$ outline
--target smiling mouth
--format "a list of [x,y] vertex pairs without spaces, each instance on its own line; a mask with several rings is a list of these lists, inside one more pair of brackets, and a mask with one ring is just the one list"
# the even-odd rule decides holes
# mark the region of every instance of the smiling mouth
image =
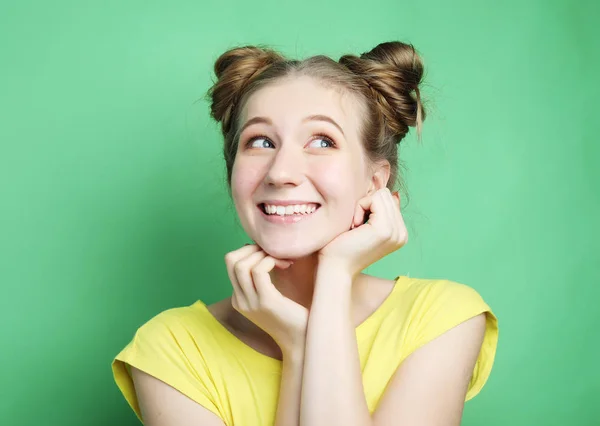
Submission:
[[269,216],[304,216],[309,215],[313,213],[320,208],[320,204],[316,203],[299,204],[282,206],[284,205],[271,205],[262,203],[257,206],[262,210],[262,212]]

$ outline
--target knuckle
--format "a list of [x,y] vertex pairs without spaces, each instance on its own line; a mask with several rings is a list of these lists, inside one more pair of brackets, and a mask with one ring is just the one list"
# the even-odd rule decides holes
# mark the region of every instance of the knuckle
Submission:
[[253,266],[250,271],[253,277],[258,276],[265,272],[264,269],[263,262],[259,262],[259,263]]
[[236,274],[241,274],[245,271],[246,267],[245,268],[245,263],[241,261],[239,261],[234,264],[233,269]]
[[261,272],[257,267],[253,267],[250,271],[251,277],[254,279],[260,278]]
[[225,254],[224,259],[225,263],[228,265],[234,264],[235,262],[235,253],[233,252],[229,252]]
[[375,230],[379,238],[383,240],[387,240],[391,239],[393,235],[393,231],[391,227],[381,227]]
[[253,273],[260,274],[267,272],[269,269],[269,265],[271,264],[272,260],[270,257],[266,256],[262,258],[260,262],[253,266],[252,271]]

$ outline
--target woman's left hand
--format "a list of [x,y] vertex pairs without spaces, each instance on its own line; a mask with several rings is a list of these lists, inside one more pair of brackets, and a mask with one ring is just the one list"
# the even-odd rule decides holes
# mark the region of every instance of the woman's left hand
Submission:
[[[400,201],[397,193],[392,194],[388,188],[383,188],[371,195],[359,200],[353,219],[353,228],[341,234],[319,251],[319,262],[332,262],[346,270],[351,276],[355,276],[367,267],[406,244],[408,240],[408,233],[400,211]],[[363,224],[365,218],[368,213],[368,221]]]

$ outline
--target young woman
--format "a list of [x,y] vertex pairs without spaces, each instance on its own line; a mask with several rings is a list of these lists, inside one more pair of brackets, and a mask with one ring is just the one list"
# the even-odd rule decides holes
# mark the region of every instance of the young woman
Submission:
[[233,296],[209,306],[200,301],[189,306],[166,310],[144,324],[113,362],[114,377],[123,394],[145,426],[229,425],[324,426],[458,426],[465,401],[479,393],[491,371],[499,333],[495,316],[476,291],[455,281],[399,276],[389,281],[364,274],[360,271],[406,244],[408,237],[395,187],[398,171],[398,144],[413,125],[419,132],[425,115],[418,91],[424,68],[412,45],[389,41],[358,57],[346,54],[338,62],[321,55],[301,61],[289,60],[272,50],[255,47],[236,48],[223,53],[214,66],[218,80],[210,90],[212,116],[222,124],[225,157],[231,194],[241,224],[254,244],[246,245],[224,256],[233,291]]

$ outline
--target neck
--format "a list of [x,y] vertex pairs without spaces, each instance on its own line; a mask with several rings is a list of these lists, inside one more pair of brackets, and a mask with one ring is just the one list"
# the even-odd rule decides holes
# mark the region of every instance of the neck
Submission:
[[[316,253],[305,257],[294,260],[294,264],[285,270],[275,268],[270,274],[272,283],[282,295],[305,307],[310,310],[315,286],[315,281],[318,264],[318,255]],[[230,313],[229,321],[232,326],[243,333],[253,335],[270,340],[268,335],[257,326],[238,312],[232,309]]]
[[315,252],[314,254],[294,260],[293,265],[283,270],[275,268],[270,275],[274,286],[280,291],[282,295],[309,309],[311,305],[315,286],[315,282],[318,263],[318,256]]
[[[316,253],[303,258],[295,259],[293,265],[288,268],[283,270],[275,268],[270,274],[272,283],[283,296],[305,307],[310,311],[315,288],[317,267],[318,267],[318,255]],[[228,320],[229,324],[243,334],[255,337],[271,343],[276,347],[276,345],[269,335],[237,311],[231,308]],[[363,274],[359,274],[353,285],[353,300],[357,299],[361,299],[360,295],[365,293]]]

